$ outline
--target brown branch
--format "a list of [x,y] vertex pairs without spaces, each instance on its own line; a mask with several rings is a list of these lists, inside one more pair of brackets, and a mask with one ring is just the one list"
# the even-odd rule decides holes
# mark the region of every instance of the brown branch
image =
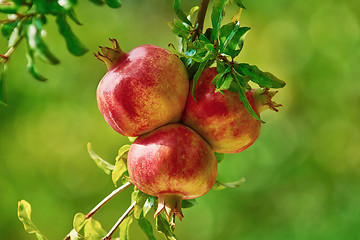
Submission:
[[[86,215],[86,219],[88,219],[93,216],[96,212],[110,200],[119,193],[128,187],[132,185],[132,183],[130,182],[128,182],[124,184],[123,185],[116,189],[112,192],[99,203]],[[70,233],[63,239],[66,240],[70,240]]]
[[208,6],[209,2],[209,0],[202,0],[197,17],[195,24],[196,28],[194,33],[192,37],[192,41],[195,41],[196,38],[199,37],[203,30],[204,22]]

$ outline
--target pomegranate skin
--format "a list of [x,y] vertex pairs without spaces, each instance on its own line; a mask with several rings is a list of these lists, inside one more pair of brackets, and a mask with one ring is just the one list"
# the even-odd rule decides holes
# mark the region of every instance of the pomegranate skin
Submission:
[[[182,124],[178,123],[163,126],[147,134],[138,137],[131,146],[128,155],[127,163],[130,179],[138,189],[150,195],[159,197],[159,203],[163,197],[166,203],[167,199],[172,198],[179,198],[181,203],[181,199],[192,199],[206,194],[212,187],[216,180],[217,172],[217,162],[213,151],[203,138],[194,131]],[[181,204],[180,208],[181,213]]]
[[[220,92],[215,92],[215,86],[211,83],[213,79],[217,74],[216,68],[209,68],[204,70],[199,79],[195,91],[196,102],[193,98],[192,94],[189,94],[187,104],[182,118],[182,122],[200,134],[210,145],[215,152],[222,153],[237,153],[243,151],[253,144],[260,134],[261,123],[253,117],[250,114],[245,108],[239,97],[238,93],[224,90],[222,95]],[[258,117],[260,109],[254,97],[253,91],[250,91],[245,94]]]
[[108,72],[102,79],[97,88],[97,100],[100,111],[110,126],[122,135],[130,137],[135,137],[153,130],[168,123],[178,122],[181,118],[186,103],[189,86],[189,82],[188,75],[184,66],[180,59],[168,51],[160,47],[152,45],[143,45],[133,49],[128,53],[120,52],[116,59],[116,64],[112,64]]

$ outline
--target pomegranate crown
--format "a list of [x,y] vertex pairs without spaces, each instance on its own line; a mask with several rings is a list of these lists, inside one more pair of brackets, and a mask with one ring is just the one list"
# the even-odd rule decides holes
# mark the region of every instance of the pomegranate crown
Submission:
[[101,51],[101,54],[99,50],[98,53],[94,53],[94,56],[99,60],[105,63],[108,69],[109,70],[115,67],[115,66],[120,58],[126,54],[120,49],[120,48],[118,43],[116,39],[109,38],[110,42],[111,42],[112,48],[99,46],[99,47]]
[[256,107],[258,112],[260,113],[267,109],[270,109],[274,111],[278,112],[278,110],[277,108],[283,106],[280,104],[278,104],[274,101],[272,99],[277,93],[279,91],[270,91],[269,88],[261,88],[253,90],[254,94],[254,95]]

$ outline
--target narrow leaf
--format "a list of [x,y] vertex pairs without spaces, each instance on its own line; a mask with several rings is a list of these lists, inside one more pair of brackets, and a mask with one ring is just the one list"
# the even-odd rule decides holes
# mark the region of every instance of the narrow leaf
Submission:
[[257,84],[261,87],[276,88],[281,88],[285,86],[286,84],[285,82],[279,79],[272,74],[268,72],[265,72],[261,71],[258,67],[254,65],[250,65],[246,63],[240,63],[234,65],[234,69],[238,72],[244,76],[249,76],[251,80],[252,81]]
[[97,5],[103,5],[105,3],[104,0],[88,0],[91,2]]
[[31,219],[31,206],[27,201],[23,200],[22,200],[18,202],[18,210],[17,212],[19,220],[22,222],[26,231],[31,234],[35,234],[37,238],[42,240],[46,240],[47,238],[43,236],[33,223]]
[[27,28],[27,37],[29,44],[30,48],[32,48],[34,52],[35,53],[43,60],[48,63],[53,64],[58,64],[59,60],[51,53],[47,46],[43,41],[41,32],[43,31],[43,24],[42,20],[38,18],[34,18],[32,24],[28,25]]
[[174,4],[173,6],[175,13],[181,21],[189,25],[190,26],[192,26],[192,24],[188,18],[187,18],[186,14],[182,11],[181,6],[181,0],[174,0]]
[[152,207],[154,205],[155,201],[155,197],[151,196],[148,196],[148,197],[145,203],[144,204],[143,209],[143,213],[144,217],[145,217]]
[[106,3],[109,7],[114,8],[118,8],[122,6],[122,4],[120,0],[105,0]]
[[214,91],[217,92],[221,92],[221,94],[223,90],[228,90],[233,81],[233,77],[232,74],[226,74],[226,76],[225,76],[223,81],[219,87]]
[[194,206],[198,204],[196,200],[197,199],[186,199],[188,200],[183,200],[182,202],[182,206],[180,207],[185,208],[189,208]]
[[114,170],[115,166],[111,164],[103,159],[98,155],[96,154],[92,148],[92,147],[91,143],[88,143],[87,146],[88,152],[90,156],[95,162],[98,167],[103,170],[106,174],[110,175],[113,170]]
[[85,214],[81,213],[77,213],[74,217],[73,222],[73,226],[77,233],[78,231],[78,234],[87,222],[87,219]]
[[242,0],[234,0],[237,5],[241,8],[246,9],[246,8],[242,2]]
[[242,186],[246,180],[245,177],[243,177],[239,180],[234,182],[226,183],[222,183],[218,181],[217,180],[212,188],[214,190],[221,190],[227,188],[238,188]]
[[140,191],[139,191],[136,196],[135,202],[136,201],[134,208],[134,214],[135,219],[139,219],[141,216],[142,211],[143,213],[143,208],[145,203],[147,200],[149,196],[149,195],[146,194]]
[[130,240],[130,236],[129,232],[130,226],[133,221],[133,214],[131,214],[122,221],[119,227],[120,232],[119,239],[120,240]]
[[127,154],[130,148],[130,145],[125,145],[121,147],[118,152],[118,157],[117,155],[116,160],[115,167],[112,173],[112,180],[115,186],[117,186],[117,181],[123,177],[127,170],[127,158],[128,154]]
[[211,20],[213,28],[211,35],[211,42],[213,42],[218,39],[220,27],[224,16],[224,10],[225,6],[228,1],[229,0],[214,0],[213,5],[211,17]]
[[64,37],[68,49],[73,55],[80,56],[86,53],[88,50],[73,33],[68,23],[67,23],[65,15],[62,15],[62,14],[57,16],[56,21],[60,34]]
[[248,100],[242,87],[240,81],[237,76],[237,75],[233,74],[235,80],[238,85],[238,89],[239,97],[241,101],[244,105],[245,109],[256,119],[262,122],[263,124],[263,122],[257,114],[256,114]]
[[225,156],[225,154],[224,153],[220,153],[214,152],[217,162],[220,163],[222,160],[223,162],[223,160]]
[[202,62],[201,63],[193,77],[192,91],[192,95],[195,101],[196,101],[195,94],[195,89],[199,78],[201,74],[206,67],[208,67],[209,63],[211,63],[215,60],[211,57],[210,53],[208,56],[204,57],[204,61]]
[[169,224],[167,220],[163,217],[162,218],[161,214],[157,216],[155,221],[156,229],[159,232],[163,233],[165,238],[169,240],[176,240],[176,239],[175,235],[171,229]]
[[29,48],[27,54],[26,52],[26,57],[28,61],[27,65],[27,69],[30,74],[36,79],[40,81],[45,81],[47,80],[44,76],[39,73],[38,72],[35,66],[34,58],[32,49],[31,51]]
[[145,218],[140,218],[142,219],[138,219],[138,223],[140,227],[144,232],[148,238],[150,240],[156,240],[156,239],[153,233],[153,229],[151,223]]

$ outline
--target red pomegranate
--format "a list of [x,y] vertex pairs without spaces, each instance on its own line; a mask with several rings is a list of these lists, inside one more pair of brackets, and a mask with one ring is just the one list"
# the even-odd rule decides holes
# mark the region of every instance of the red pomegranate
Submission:
[[217,172],[217,163],[213,151],[203,138],[194,131],[182,124],[178,123],[163,126],[149,133],[140,136],[134,141],[129,150],[127,163],[130,179],[138,189],[150,195],[158,197],[158,208],[155,214],[156,217],[164,209],[170,223],[174,226],[175,216],[182,220],[183,215],[181,209],[181,204],[183,199],[191,199],[196,198],[205,194],[211,189],[216,180]]
[[115,39],[110,39],[113,48],[100,47],[102,52],[94,55],[108,66],[108,71],[99,84],[97,90],[97,100],[99,109],[105,119],[114,130],[125,136],[134,137],[151,131],[163,125],[170,123],[179,122],[186,103],[189,86],[189,81],[187,72],[185,67],[178,57],[166,50],[160,47],[152,45],[143,45],[135,48],[128,53],[122,52]]
[[[216,68],[209,68],[204,70],[199,79],[195,91],[195,101],[190,93],[187,104],[182,119],[183,123],[199,133],[210,145],[215,152],[222,153],[237,153],[243,151],[253,144],[260,134],[261,123],[253,117],[250,114],[245,108],[239,97],[238,93],[224,90],[222,95],[220,92],[215,92],[215,87],[211,82],[217,74]],[[280,106],[271,101],[276,92],[272,92],[267,89],[257,89],[246,92],[246,96],[255,112],[259,116],[262,111],[269,108],[277,111],[276,107]]]

